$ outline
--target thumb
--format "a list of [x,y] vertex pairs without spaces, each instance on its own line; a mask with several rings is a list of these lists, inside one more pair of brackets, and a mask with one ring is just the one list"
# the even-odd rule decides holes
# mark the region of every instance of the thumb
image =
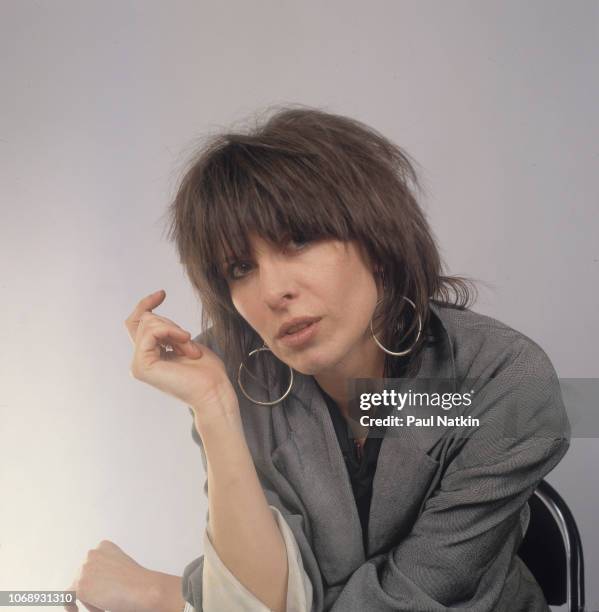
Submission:
[[[63,605],[64,609],[68,612],[79,612],[79,608],[76,602],[77,602],[76,583],[74,582],[66,591],[75,591],[75,599],[72,603]],[[80,603],[90,612],[105,612],[105,611],[89,603],[79,599]]]
[[192,340],[189,340],[185,345],[186,356],[196,359],[202,356],[203,352],[200,345]]

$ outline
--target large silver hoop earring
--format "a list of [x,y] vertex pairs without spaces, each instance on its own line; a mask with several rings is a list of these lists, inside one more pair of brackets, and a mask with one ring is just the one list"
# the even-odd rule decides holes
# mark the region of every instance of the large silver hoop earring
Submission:
[[[245,396],[247,398],[255,404],[268,406],[277,404],[287,397],[291,390],[294,378],[293,375],[293,370],[289,365],[290,375],[290,381],[287,389],[281,397],[274,401],[265,402],[256,400],[250,396],[245,390],[241,382],[241,373],[244,366],[243,360],[240,364],[238,372],[237,381],[242,392]],[[247,356],[248,358],[262,351],[271,351],[271,349],[265,345],[249,352]]]
[[[370,322],[370,328],[371,334],[374,340],[381,350],[390,355],[398,357],[406,355],[410,353],[418,341],[422,330],[422,321],[420,315],[416,312],[418,318],[418,332],[415,340],[409,348],[405,350],[397,352],[390,350],[383,346],[374,333],[372,321],[372,316]],[[407,301],[414,309],[416,311],[416,307],[413,301],[405,296],[401,296],[403,300]],[[377,302],[377,306],[382,300],[382,299]]]

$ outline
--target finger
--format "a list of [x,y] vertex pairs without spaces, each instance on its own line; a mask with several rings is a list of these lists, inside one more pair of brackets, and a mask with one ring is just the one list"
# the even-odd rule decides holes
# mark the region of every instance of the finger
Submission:
[[138,338],[141,342],[147,336],[159,338],[162,344],[172,344],[162,340],[167,335],[176,345],[191,340],[191,334],[185,329],[171,323],[167,323],[155,318],[143,318],[140,323],[138,334]]
[[187,333],[191,338],[191,334],[175,322],[168,318],[154,313],[148,313],[141,316],[139,325],[143,326],[154,325],[159,322],[162,322],[173,327],[175,329],[181,330]]
[[191,358],[196,359],[203,355],[203,352],[200,345],[192,340],[190,340],[184,343],[172,345],[174,349],[181,351],[180,356],[185,356]]
[[160,320],[167,323],[171,324],[176,327],[181,328],[181,326],[179,325],[174,321],[162,315],[156,314],[158,313],[151,313],[152,317],[150,318]]
[[190,339],[190,333],[182,329],[155,319],[151,320],[147,319],[143,320],[136,339],[136,344],[137,348],[143,351],[152,351],[159,345],[170,345],[187,343]]
[[162,323],[169,325],[176,329],[187,331],[174,321],[164,316],[159,315],[150,311],[145,311],[140,317],[139,321],[139,325],[144,327],[157,324]]
[[193,359],[197,359],[203,354],[201,349],[199,345],[190,340],[190,341],[183,343],[176,343],[172,344],[172,351],[166,351],[166,355],[171,358],[175,355],[182,357],[187,357]]
[[168,344],[162,343],[159,344],[160,350],[160,357],[171,361],[177,357],[186,357],[192,359],[199,359],[203,354],[200,346],[192,341],[182,343],[172,343]]
[[144,312],[150,312],[164,301],[166,295],[165,291],[161,289],[141,299],[125,321],[125,325],[132,341],[135,342],[135,338],[140,319]]
[[199,344],[195,343],[192,339],[183,345],[186,356],[192,358],[197,358],[203,355],[203,352]]
[[[150,311],[145,311],[140,317],[139,322],[136,333],[136,337],[143,325],[144,326],[156,324],[157,322],[161,321],[170,325],[177,329],[185,331],[182,327],[172,320],[167,317],[159,315]],[[192,336],[187,332],[190,338]]]
[[159,290],[141,299],[127,319],[129,321],[134,323],[139,321],[142,315],[146,312],[152,312],[153,309],[157,307],[163,302],[166,295],[165,290]]

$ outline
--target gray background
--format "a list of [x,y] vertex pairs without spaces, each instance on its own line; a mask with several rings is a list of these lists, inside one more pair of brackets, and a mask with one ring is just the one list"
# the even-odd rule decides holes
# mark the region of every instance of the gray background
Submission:
[[[450,271],[484,280],[475,310],[496,317],[537,341],[550,356],[560,377],[597,377],[598,297],[598,36],[599,4],[594,1],[399,2],[317,1],[206,2],[7,0],[0,2],[0,193],[2,209],[0,275],[0,467],[0,589],[57,589],[69,586],[90,548],[109,538],[145,567],[179,575],[188,562],[200,555],[206,508],[199,451],[190,438],[191,419],[184,405],[128,376],[132,350],[123,322],[141,296],[163,287],[168,296],[158,311],[196,334],[201,309],[165,236],[162,216],[176,187],[182,164],[201,134],[233,123],[268,105],[297,102],[356,117],[391,137],[419,161],[428,196],[423,201]],[[596,439],[574,439],[570,451],[549,478],[573,508],[585,543],[589,607],[598,608],[599,535],[594,527],[599,504],[596,470],[599,446]]]

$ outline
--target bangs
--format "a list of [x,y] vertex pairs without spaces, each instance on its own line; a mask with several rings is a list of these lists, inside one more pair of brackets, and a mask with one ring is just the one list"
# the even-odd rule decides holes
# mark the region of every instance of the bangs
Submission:
[[235,141],[229,143],[219,151],[203,174],[200,199],[199,242],[202,246],[202,259],[207,268],[223,277],[224,261],[251,257],[250,233],[254,233],[275,245],[283,246],[292,238],[311,239],[331,238],[348,241],[352,234],[339,203],[339,191],[319,173],[316,155],[293,152],[283,148],[254,145]]

